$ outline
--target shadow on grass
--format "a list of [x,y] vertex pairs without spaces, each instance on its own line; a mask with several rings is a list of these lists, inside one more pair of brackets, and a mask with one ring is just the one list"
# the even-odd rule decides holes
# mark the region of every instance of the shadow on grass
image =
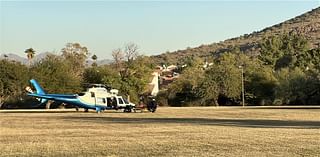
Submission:
[[243,108],[246,109],[297,109],[301,110],[299,109],[303,109],[310,110],[308,109],[316,110],[320,110],[320,106],[316,105],[312,106],[312,105],[308,106],[247,106]]
[[[9,113],[98,113],[94,110],[89,110],[88,112],[82,111],[84,110],[77,111],[74,109],[2,109],[4,110],[0,110],[0,113],[4,113],[2,114]],[[106,110],[101,112],[108,112],[106,113],[111,114],[115,113],[117,114],[121,113],[124,113],[123,110]]]
[[110,117],[64,117],[64,119],[69,120],[82,122],[103,123],[108,124],[113,123],[113,124],[117,123],[122,124],[184,124],[201,125],[224,126],[246,127],[257,128],[284,128],[307,129],[320,129],[320,121],[296,121],[274,120],[248,119],[219,119],[197,118],[132,118]]
[[0,110],[0,113],[4,114],[7,113],[75,113],[78,111],[64,110],[60,110],[62,111],[56,110],[29,110],[25,109],[27,110]]

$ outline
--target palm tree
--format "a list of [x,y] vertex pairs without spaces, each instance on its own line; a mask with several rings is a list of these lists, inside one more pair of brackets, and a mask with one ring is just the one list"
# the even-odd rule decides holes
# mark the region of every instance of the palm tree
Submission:
[[5,61],[6,60],[8,59],[8,55],[6,54],[4,54]]
[[97,66],[97,65],[96,61],[98,57],[94,54],[91,58],[94,60],[94,63],[92,63],[92,66]]
[[27,55],[27,56],[29,63],[29,67],[31,65],[31,61],[33,58],[35,54],[35,50],[32,48],[28,48],[30,49],[26,49],[25,52]]

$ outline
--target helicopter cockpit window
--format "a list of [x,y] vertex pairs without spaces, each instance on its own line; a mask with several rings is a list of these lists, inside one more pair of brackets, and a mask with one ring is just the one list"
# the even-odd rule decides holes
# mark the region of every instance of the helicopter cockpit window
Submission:
[[129,103],[127,99],[124,99],[122,100],[126,103],[124,104],[129,104]]
[[95,93],[93,92],[91,92],[91,97],[95,97]]
[[123,104],[123,100],[120,98],[118,98],[119,104]]

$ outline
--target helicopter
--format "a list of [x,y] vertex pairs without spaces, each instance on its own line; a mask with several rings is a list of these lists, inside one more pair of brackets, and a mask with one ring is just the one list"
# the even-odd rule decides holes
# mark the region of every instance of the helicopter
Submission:
[[84,108],[86,112],[90,109],[92,109],[99,113],[102,111],[107,110],[116,109],[114,110],[122,109],[126,112],[131,112],[135,109],[136,105],[119,95],[117,89],[112,89],[100,84],[94,84],[90,85],[87,91],[77,94],[47,94],[44,90],[40,85],[35,79],[31,79],[30,82],[35,89],[34,92],[29,85],[25,89],[28,93],[27,95],[37,98],[41,103],[45,103],[49,100],[54,100],[52,101],[60,102],[73,105],[79,108]]

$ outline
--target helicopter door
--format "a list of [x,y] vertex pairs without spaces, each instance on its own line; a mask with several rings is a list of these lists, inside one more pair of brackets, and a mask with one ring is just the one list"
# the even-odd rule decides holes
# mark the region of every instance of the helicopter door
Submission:
[[90,92],[91,96],[91,102],[93,100],[95,107],[96,105],[96,100],[97,102],[95,95],[95,93],[94,92]]
[[125,107],[126,105],[124,103],[123,99],[119,97],[118,98],[118,106],[121,107]]
[[91,93],[91,97],[94,102],[94,105],[97,106],[107,106],[107,102],[106,98],[102,97],[97,97],[95,93],[93,92],[89,92]]
[[107,103],[106,98],[100,97],[96,97],[96,107],[97,105],[102,106],[107,106]]
[[107,99],[107,105],[108,107],[112,107],[112,100],[109,96]]

